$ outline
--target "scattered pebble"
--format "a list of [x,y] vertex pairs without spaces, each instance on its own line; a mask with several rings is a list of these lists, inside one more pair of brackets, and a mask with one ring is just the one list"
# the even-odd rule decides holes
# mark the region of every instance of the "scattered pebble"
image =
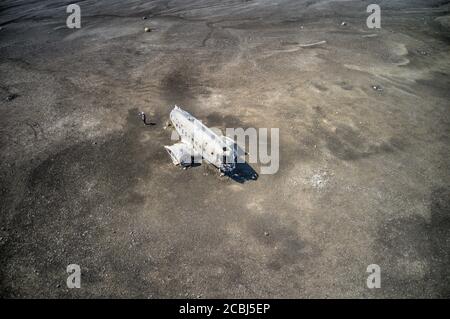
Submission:
[[373,84],[372,89],[377,91],[381,91],[384,89],[380,86],[378,85],[374,85]]
[[145,27],[144,30],[146,32],[151,32],[151,29],[147,27]]
[[347,24],[347,22],[343,21],[342,23],[341,21],[341,26],[346,26]]
[[266,236],[269,236],[269,232],[264,232],[265,237]]
[[420,55],[427,56],[429,55],[429,52],[423,50],[419,50],[417,51]]
[[143,16],[142,19],[145,20],[147,19],[147,16]]
[[62,286],[59,284],[57,284],[56,287],[59,288]]

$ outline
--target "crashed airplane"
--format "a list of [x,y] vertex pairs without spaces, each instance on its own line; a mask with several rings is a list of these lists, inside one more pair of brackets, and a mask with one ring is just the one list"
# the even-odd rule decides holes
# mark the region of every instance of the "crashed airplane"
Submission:
[[187,112],[175,105],[170,114],[170,119],[176,131],[181,138],[181,142],[165,147],[171,157],[174,164],[184,167],[190,166],[196,163],[200,163],[204,160],[218,168],[222,175],[229,174],[235,170],[238,156],[238,148],[236,143],[230,138],[216,133],[207,127],[200,121]]

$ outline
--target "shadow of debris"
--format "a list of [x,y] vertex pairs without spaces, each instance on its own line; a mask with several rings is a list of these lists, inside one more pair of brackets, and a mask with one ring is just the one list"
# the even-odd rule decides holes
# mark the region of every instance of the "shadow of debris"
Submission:
[[[255,181],[258,179],[259,175],[249,164],[245,162],[246,163],[237,163],[235,169],[231,172],[225,173],[225,175],[234,181],[240,183],[244,183],[251,180]],[[184,169],[189,169],[197,167],[202,165],[206,165],[208,167],[213,168],[217,173],[217,168],[213,165],[206,162],[201,163],[191,162],[189,165],[184,167]]]
[[226,175],[228,176],[228,177],[237,182],[241,183],[245,183],[246,181],[253,180],[257,180],[259,176],[257,172],[246,162],[244,163],[237,163],[234,171]]

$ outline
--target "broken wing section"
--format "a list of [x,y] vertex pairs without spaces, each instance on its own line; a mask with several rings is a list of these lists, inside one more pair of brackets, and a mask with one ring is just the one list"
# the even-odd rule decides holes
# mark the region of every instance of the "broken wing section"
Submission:
[[172,160],[175,165],[188,166],[192,165],[195,162],[199,159],[199,155],[194,151],[193,147],[184,143],[176,143],[176,144],[169,146],[164,146],[167,151],[171,157]]

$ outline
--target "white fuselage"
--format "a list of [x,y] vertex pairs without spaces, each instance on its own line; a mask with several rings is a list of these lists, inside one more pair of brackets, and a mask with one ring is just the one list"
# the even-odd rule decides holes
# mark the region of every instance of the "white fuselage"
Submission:
[[220,169],[223,172],[231,171],[235,168],[236,158],[237,158],[233,141],[223,136],[217,134],[187,112],[176,106],[171,112],[170,117],[171,121],[175,129],[181,138],[181,142],[191,149],[193,153],[193,157],[199,156]]

